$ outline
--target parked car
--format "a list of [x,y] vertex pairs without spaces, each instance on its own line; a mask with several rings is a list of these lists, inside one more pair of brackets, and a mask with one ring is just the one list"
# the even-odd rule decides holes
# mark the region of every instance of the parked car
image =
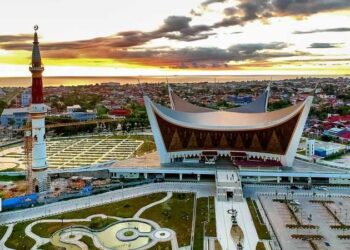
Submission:
[[324,186],[317,187],[318,190],[324,191],[328,191],[328,188]]
[[299,206],[300,204],[301,203],[297,200],[294,200],[290,201],[291,206],[292,205],[296,205]]

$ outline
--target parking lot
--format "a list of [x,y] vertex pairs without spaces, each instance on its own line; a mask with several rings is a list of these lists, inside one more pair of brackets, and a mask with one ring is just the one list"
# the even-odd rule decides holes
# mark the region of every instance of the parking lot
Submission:
[[[259,199],[279,241],[283,249],[311,249],[311,246],[309,242],[304,240],[294,239],[290,236],[293,234],[301,234],[305,235],[316,234],[322,235],[325,239],[313,241],[319,249],[350,249],[350,240],[340,240],[336,235],[350,234],[350,230],[331,229],[330,226],[339,224],[321,203],[311,203],[310,200],[325,200],[324,196],[315,197],[312,195],[299,193],[299,194],[290,195],[286,198],[297,201],[295,205],[290,206],[297,211],[295,213],[302,225],[314,225],[320,227],[317,229],[290,229],[286,227],[286,224],[296,224],[295,220],[285,203],[273,201],[275,198],[284,199],[285,195],[263,195],[259,196]],[[327,201],[332,203],[327,203],[327,205],[338,217],[344,224],[349,225],[350,223],[350,198],[332,197],[331,198],[327,197]]]

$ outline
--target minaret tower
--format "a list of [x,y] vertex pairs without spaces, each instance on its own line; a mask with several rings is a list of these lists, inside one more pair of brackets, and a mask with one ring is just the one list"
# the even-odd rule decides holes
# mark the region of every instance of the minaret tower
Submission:
[[31,65],[29,69],[32,74],[32,102],[30,108],[30,113],[32,125],[32,168],[33,190],[35,192],[41,192],[47,190],[47,178],[48,180],[47,171],[47,167],[45,133],[45,115],[47,111],[44,103],[43,96],[43,92],[42,73],[44,70],[41,59],[40,51],[37,32],[38,27],[37,24],[34,28],[35,32],[32,53],[32,58]]

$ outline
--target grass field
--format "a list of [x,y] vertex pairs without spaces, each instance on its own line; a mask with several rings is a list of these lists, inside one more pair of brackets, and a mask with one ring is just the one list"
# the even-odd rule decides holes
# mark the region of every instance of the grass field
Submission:
[[192,226],[194,194],[190,193],[174,193],[172,197],[165,202],[151,208],[145,211],[141,216],[143,218],[152,220],[158,223],[162,227],[169,228],[175,231],[177,238],[179,247],[187,246],[190,245]]
[[[94,207],[66,213],[49,217],[42,219],[78,219],[85,218],[91,215],[98,214],[105,214],[111,216],[115,216],[128,218],[133,216],[139,209],[148,204],[164,198],[167,195],[164,193],[158,193],[149,195],[112,203]],[[35,243],[33,239],[25,235],[25,228],[34,221],[29,221],[27,222],[19,223],[14,226],[14,229],[11,235],[5,244],[7,247],[18,250],[30,249]],[[45,235],[46,238],[52,235],[52,233],[62,228],[61,223],[51,223],[50,227],[41,223],[34,226],[33,230],[40,235]],[[65,227],[70,225],[81,225],[82,221],[78,223],[71,223],[68,225],[66,223]],[[86,222],[88,227],[91,222]]]
[[137,156],[141,156],[147,153],[148,153],[152,152],[156,150],[156,145],[155,145],[153,136],[145,135],[131,135],[127,138],[129,139],[136,140],[140,140],[145,142],[137,149],[135,153]]
[[7,230],[7,226],[0,226],[0,241],[4,235],[5,234]]
[[271,240],[271,238],[267,228],[265,224],[261,224],[260,221],[262,221],[262,218],[260,213],[258,209],[257,210],[256,202],[253,200],[249,198],[247,198],[247,203],[256,229],[259,239],[264,240]]
[[61,229],[66,228],[72,226],[83,226],[91,228],[96,230],[101,229],[115,222],[116,222],[116,220],[109,218],[105,219],[101,219],[103,222],[97,225],[92,222],[67,222],[63,223],[59,222],[45,223],[39,223],[34,226],[33,226],[32,230],[33,232],[41,237],[48,238],[52,236],[55,232]]
[[[207,236],[216,237],[216,231],[215,208],[215,204],[214,197],[209,197],[209,217],[208,214],[208,198],[206,197],[202,197],[197,199],[196,218],[195,230],[194,239],[194,244],[193,249],[195,250],[199,250],[203,249],[203,232],[204,234],[203,225],[205,221],[205,235]],[[209,223],[207,223],[207,222],[209,218]]]
[[169,241],[165,241],[167,242],[160,242],[158,243],[154,246],[148,249],[151,250],[172,250],[171,246],[171,242]]
[[257,243],[256,250],[266,250],[264,243],[260,241],[260,242]]
[[0,175],[0,181],[16,181],[25,180],[26,177],[24,176],[13,176],[1,175],[1,172]]
[[53,245],[50,241],[49,243],[43,245],[39,247],[39,249],[44,250],[67,250],[65,249],[64,248]]
[[15,225],[12,233],[6,242],[5,245],[7,247],[18,250],[30,249],[34,246],[35,242],[31,237],[26,236],[24,231],[25,229],[32,221],[26,221],[28,222],[19,223]]
[[148,204],[160,200],[166,196],[166,193],[155,193],[157,194],[152,194],[121,201],[116,202],[93,207],[71,212],[64,213],[62,214],[49,217],[49,219],[78,219],[85,218],[91,215],[98,214],[104,214],[108,216],[114,216],[128,218],[133,216],[139,209]]
[[87,246],[89,250],[101,250],[95,246],[91,237],[85,236],[83,236],[80,240],[80,241],[85,243]]

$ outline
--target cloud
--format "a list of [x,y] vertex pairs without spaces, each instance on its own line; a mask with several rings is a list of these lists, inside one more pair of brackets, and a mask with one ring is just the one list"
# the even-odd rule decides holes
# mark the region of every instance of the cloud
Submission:
[[226,1],[227,0],[207,0],[201,3],[202,8],[203,7],[206,7],[212,4],[217,3],[222,3]]
[[193,16],[200,16],[203,14],[199,12],[194,10],[195,9],[191,9],[190,14]]
[[341,10],[350,9],[350,0],[258,0],[260,1],[252,0],[238,0],[238,5],[224,9],[225,18],[214,24],[214,27],[225,27],[237,25],[244,25],[248,22],[257,20],[266,21],[270,18],[277,17],[284,17],[288,16],[292,17],[301,18],[322,12],[327,12]]
[[[73,49],[81,50],[94,49],[98,47],[101,48],[128,48],[143,45],[152,40],[162,38],[167,38],[172,40],[187,41],[194,41],[208,38],[209,35],[213,35],[212,27],[207,25],[189,25],[193,18],[185,16],[170,16],[165,19],[160,27],[150,32],[136,31],[128,31],[120,32],[114,35],[106,37],[101,37],[87,40],[83,40],[68,42],[62,42],[41,44],[41,49],[46,50]],[[0,36],[0,48],[7,50],[31,50],[32,44],[26,41],[31,41],[33,35],[19,35],[17,36]]]
[[323,29],[319,29],[304,31],[294,31],[293,34],[309,34],[314,33],[331,32],[350,32],[350,28],[344,27],[341,27],[337,28]]
[[33,34],[20,34],[18,35],[0,35],[0,43],[17,42],[31,41],[33,38]]
[[309,48],[338,48],[342,46],[342,43],[314,43],[310,44]]
[[[201,25],[190,26],[190,18],[178,17],[168,18],[157,30],[148,33],[136,31],[121,32],[113,36],[78,41],[51,43],[40,43],[42,53],[44,58],[63,59],[111,59],[123,63],[170,68],[220,68],[224,69],[229,68],[228,64],[231,62],[259,62],[260,66],[272,58],[302,56],[307,54],[304,52],[285,52],[282,50],[290,46],[283,42],[261,43],[238,44],[231,46],[226,49],[214,47],[188,47],[179,49],[175,49],[165,46],[161,47],[149,48],[142,47],[146,42],[157,37],[167,37],[170,39],[196,39],[201,36],[206,35],[201,32],[210,30],[210,26]],[[32,46],[31,43],[19,43],[0,43],[0,48],[11,50],[25,50],[30,51]]]
[[[288,44],[280,42],[271,43],[237,44],[225,49],[214,47],[206,47],[174,49],[168,48],[169,47],[154,49],[144,49],[140,48],[136,49],[119,49],[109,48],[104,50],[100,49],[78,51],[80,57],[82,53],[87,56],[98,56],[101,58],[107,58],[114,59],[120,62],[142,65],[147,65],[151,66],[177,68],[217,68],[219,67],[226,68],[228,63],[232,61],[240,62],[243,61],[260,61],[260,62],[274,58],[283,57],[290,57],[304,55],[306,54],[303,52],[286,52],[278,51],[288,47]],[[53,52],[49,51],[45,55],[51,57]]]
[[237,8],[233,7],[227,7],[229,8],[225,8],[223,12],[224,12],[224,15],[229,16],[231,16],[238,12]]

